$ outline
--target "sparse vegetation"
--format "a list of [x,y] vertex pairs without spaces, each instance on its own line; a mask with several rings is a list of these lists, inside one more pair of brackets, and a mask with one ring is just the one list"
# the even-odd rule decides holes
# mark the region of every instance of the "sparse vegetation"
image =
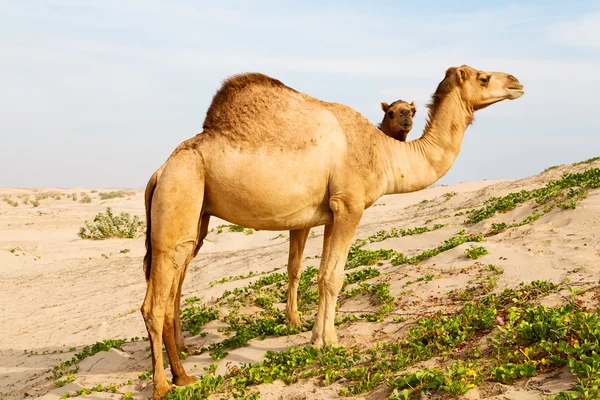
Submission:
[[[445,393],[455,396],[463,394],[483,380],[508,382],[512,376],[526,376],[537,372],[518,360],[522,356],[518,346],[533,343],[543,343],[544,337],[565,336],[559,328],[568,324],[574,325],[570,332],[581,337],[585,331],[581,323],[591,316],[571,308],[559,314],[550,328],[540,331],[535,326],[543,327],[549,318],[542,313],[547,309],[531,306],[535,299],[557,290],[556,285],[543,281],[534,281],[515,290],[508,289],[497,295],[493,294],[475,302],[469,300],[453,315],[448,316],[441,313],[415,321],[404,339],[389,343],[381,343],[368,350],[337,348],[314,349],[311,345],[278,352],[268,351],[263,362],[231,368],[225,376],[206,375],[193,385],[172,390],[166,398],[175,399],[207,398],[211,393],[230,393],[237,397],[252,393],[252,386],[280,380],[289,384],[304,378],[314,378],[326,385],[338,381],[343,383],[339,395],[349,396],[368,392],[385,383],[392,389],[389,399],[413,399],[420,393]],[[496,326],[496,315],[507,315],[508,322],[491,341],[494,350],[492,358],[484,358],[483,353],[476,348],[456,358],[456,349],[485,334],[489,335]],[[405,367],[433,358],[454,359],[444,367],[404,372]],[[370,285],[362,284],[358,290],[362,293],[377,294],[384,304],[388,302],[387,285]],[[530,350],[525,355],[549,363],[551,359],[541,353],[534,353]],[[225,345],[217,346],[213,358],[220,359],[225,355]],[[578,325],[574,320],[563,318],[576,312],[582,313],[575,319],[582,322]],[[591,323],[585,326],[588,331],[599,329],[600,323]],[[590,386],[585,374],[581,373],[583,385]],[[583,369],[572,363],[577,373]],[[240,324],[237,328],[243,331],[248,328]],[[251,321],[260,324],[265,318]],[[578,350],[583,354],[592,350]]]
[[245,234],[245,235],[249,235],[254,233],[253,229],[246,228],[242,226],[233,224],[222,224],[224,225],[220,225],[215,228],[211,229],[211,232],[215,230],[216,228],[216,233],[218,234],[222,233],[226,228],[228,232],[241,232]]
[[[256,276],[264,275],[270,272],[264,272],[262,273],[251,271],[246,274],[242,274],[233,276],[227,276],[215,281],[210,282],[208,286],[214,286],[218,284],[222,284],[227,282],[245,279]],[[276,267],[273,271],[277,269]]]
[[574,163],[573,162],[573,166],[581,165],[584,164],[588,164],[593,162],[598,161],[600,160],[600,155],[599,157],[595,157],[578,162]]
[[488,250],[486,249],[482,246],[471,246],[471,247],[465,250],[465,254],[471,259],[477,259],[483,256],[488,254]]
[[556,166],[551,166],[545,169],[543,172],[547,172],[551,170],[556,169],[562,166],[563,165],[554,165]]
[[276,236],[270,239],[270,240],[285,239],[288,237],[284,234],[280,234]]
[[197,335],[200,331],[202,326],[207,323],[218,318],[219,314],[218,309],[214,307],[209,307],[203,304],[197,305],[195,304],[200,302],[196,296],[185,300],[185,305],[181,310],[180,314],[181,314],[182,329],[189,332],[193,335]]
[[126,339],[119,339],[117,340],[105,340],[101,342],[97,342],[90,346],[84,346],[81,352],[76,354],[69,360],[65,361],[53,368],[52,373],[55,379],[70,374],[76,373],[78,369],[77,369],[76,365],[86,358],[92,356],[101,351],[107,351],[112,348],[120,349],[122,345],[126,342]]
[[[98,195],[101,200],[107,200],[115,198],[122,198],[127,196],[131,196],[135,194],[135,192],[131,191],[118,190],[118,191],[103,192],[99,192]],[[92,193],[94,192],[93,190]]]
[[13,207],[18,207],[19,205],[20,204],[16,201],[11,200],[10,197],[6,196],[4,196],[3,201],[7,203],[9,205]]
[[78,235],[81,239],[102,240],[112,238],[134,238],[144,234],[145,226],[145,222],[140,220],[137,216],[132,216],[128,213],[122,212],[118,215],[114,215],[110,207],[108,207],[105,213],[100,213],[95,216],[92,224],[85,222],[85,226],[80,228]]
[[545,186],[541,188],[529,191],[525,190],[518,192],[511,193],[501,198],[492,198],[486,201],[487,206],[469,211],[466,223],[473,224],[489,218],[497,213],[503,213],[514,209],[516,206],[529,200],[534,200],[538,206],[543,206],[540,211],[534,210],[535,212],[520,223],[521,225],[535,221],[542,215],[550,211],[556,207],[567,208],[575,208],[577,202],[586,197],[589,190],[599,188],[600,186],[600,168],[591,168],[584,172],[580,173],[565,173],[560,180],[552,181]]
[[85,193],[82,193],[81,198],[79,202],[82,204],[84,204],[91,203],[92,201],[91,197]]

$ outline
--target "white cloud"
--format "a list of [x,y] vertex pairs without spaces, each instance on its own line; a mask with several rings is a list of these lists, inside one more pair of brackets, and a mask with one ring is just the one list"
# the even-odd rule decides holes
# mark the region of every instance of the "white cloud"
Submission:
[[568,46],[600,49],[600,13],[594,13],[572,21],[558,23],[552,26],[548,29],[550,35],[557,43]]

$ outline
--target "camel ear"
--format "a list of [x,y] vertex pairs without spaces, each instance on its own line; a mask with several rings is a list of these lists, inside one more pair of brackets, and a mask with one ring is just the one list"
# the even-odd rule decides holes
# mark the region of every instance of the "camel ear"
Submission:
[[458,68],[456,68],[456,76],[460,84],[463,84],[468,80],[469,76],[469,72],[466,68],[460,67]]
[[410,104],[411,110],[413,117],[416,113],[416,106],[413,100]]
[[388,108],[389,108],[389,104],[385,102],[382,102],[381,105],[382,110],[384,113],[387,112]]

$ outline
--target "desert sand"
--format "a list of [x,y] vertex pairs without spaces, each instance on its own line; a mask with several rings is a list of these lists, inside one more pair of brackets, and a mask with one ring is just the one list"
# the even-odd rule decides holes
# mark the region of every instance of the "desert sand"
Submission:
[[[121,348],[99,353],[82,361],[74,381],[58,388],[51,372],[53,367],[70,358],[84,347],[105,339],[144,338],[147,334],[139,311],[145,292],[142,258],[145,251],[143,238],[94,241],[81,239],[76,235],[82,225],[107,207],[144,217],[143,190],[133,190],[123,198],[100,200],[97,191],[88,188],[0,189],[0,199],[6,197],[19,203],[18,208],[0,201],[0,399],[40,398],[55,399],[84,387],[114,384],[117,392],[97,392],[80,398],[122,398],[124,393],[131,392],[134,398],[146,398],[152,394],[152,379],[140,379],[139,375],[150,368],[148,342],[143,339],[125,343]],[[494,264],[503,270],[493,291],[498,292],[536,279],[582,287],[598,281],[600,260],[600,191],[592,190],[573,210],[556,208],[532,223],[506,230],[481,243],[490,253],[475,262],[465,256],[466,243],[417,264],[392,266],[389,261],[381,261],[377,266],[384,274],[366,282],[389,281],[391,294],[396,298],[395,315],[405,315],[405,324],[393,323],[391,314],[382,322],[347,322],[337,326],[341,345],[371,347],[375,342],[399,339],[407,330],[403,328],[413,320],[444,308],[439,300],[452,290],[464,290],[474,277],[476,263]],[[596,162],[574,166],[563,166],[520,180],[468,182],[450,186],[435,186],[415,193],[385,196],[365,212],[356,237],[363,238],[382,230],[447,224],[443,228],[417,235],[390,239],[365,245],[365,249],[392,249],[410,256],[435,247],[462,229],[468,233],[488,231],[491,223],[521,221],[531,213],[534,203],[529,201],[511,211],[471,225],[466,225],[460,211],[480,207],[487,199],[526,189],[538,188],[568,172],[581,172],[600,165]],[[260,231],[249,234],[214,230],[209,235],[198,256],[191,262],[181,298],[195,296],[212,305],[227,290],[245,286],[257,277],[210,285],[221,278],[254,272],[284,272],[288,249],[287,232]],[[469,391],[466,396],[472,399],[536,399],[571,387],[575,381],[567,368],[519,381],[512,385],[487,384]],[[225,373],[227,366],[258,362],[267,350],[280,350],[308,344],[310,331],[296,335],[250,340],[250,346],[228,351],[229,355],[219,362],[217,373]],[[290,385],[278,381],[258,386],[262,399],[336,399],[341,382],[325,386],[313,378]],[[203,328],[207,335],[186,336],[191,351],[224,338],[218,328],[227,325],[222,321],[212,321]],[[188,373],[200,376],[213,360],[205,353],[189,356],[182,362]],[[371,302],[365,295],[339,304],[340,313],[368,310]],[[323,229],[314,228],[308,240],[304,257],[320,255]],[[548,306],[563,304],[571,294],[566,289],[540,300]],[[49,198],[41,200],[38,207],[22,203],[25,195],[32,199],[39,193],[61,194],[61,199]],[[384,385],[378,390],[355,398],[386,398],[389,394]],[[91,203],[80,203],[82,191],[91,196]],[[228,223],[212,217],[211,228]],[[305,260],[303,266],[318,265],[318,258]],[[430,280],[417,280],[428,273],[435,277]],[[77,202],[65,196],[77,192]]]

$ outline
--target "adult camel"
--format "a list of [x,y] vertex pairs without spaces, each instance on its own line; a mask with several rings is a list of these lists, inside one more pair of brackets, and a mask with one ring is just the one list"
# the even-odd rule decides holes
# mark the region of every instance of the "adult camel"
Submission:
[[182,341],[178,320],[179,298],[183,279],[189,263],[197,254],[207,233],[210,216],[215,216],[236,224],[259,230],[290,230],[288,318],[291,323],[298,324],[297,293],[302,254],[310,228],[324,224],[323,249],[318,277],[319,303],[311,341],[315,346],[335,345],[337,341],[334,320],[337,297],[343,281],[346,257],[364,210],[385,194],[406,193],[424,189],[446,174],[458,155],[466,128],[473,121],[473,112],[506,99],[515,99],[524,94],[523,87],[514,76],[500,72],[486,72],[465,65],[449,68],[432,97],[427,122],[421,138],[408,142],[402,142],[387,136],[359,113],[347,106],[321,101],[287,87],[281,82],[261,74],[245,74],[229,78],[215,95],[206,115],[203,132],[181,143],[148,182],[146,190],[147,233],[144,265],[148,285],[141,311],[145,321],[151,344],[154,379],[154,398],[162,398],[169,389],[163,365],[162,344],[164,340],[175,385],[192,384],[196,379],[187,375],[178,357],[177,340]]

